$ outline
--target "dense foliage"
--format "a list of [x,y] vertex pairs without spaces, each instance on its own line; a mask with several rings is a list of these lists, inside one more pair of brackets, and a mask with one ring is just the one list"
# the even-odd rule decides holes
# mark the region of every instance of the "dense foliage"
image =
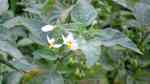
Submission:
[[150,27],[150,0],[0,0],[0,84],[150,84]]

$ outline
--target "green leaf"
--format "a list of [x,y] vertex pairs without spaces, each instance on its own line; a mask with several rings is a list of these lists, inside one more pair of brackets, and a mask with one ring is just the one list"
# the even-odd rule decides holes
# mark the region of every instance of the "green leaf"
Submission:
[[142,52],[137,48],[136,44],[135,44],[127,37],[122,33],[120,31],[110,28],[106,28],[108,29],[101,30],[97,35],[96,39],[99,40],[102,45],[110,47],[114,46],[119,44],[120,45],[124,47],[132,50],[140,54],[142,54]]
[[142,70],[138,70],[134,76],[134,78],[138,80],[142,80],[146,82],[147,81],[149,81],[150,83],[150,72]]
[[138,0],[113,0],[114,2],[120,5],[125,8],[132,10],[134,7],[137,1],[138,3]]
[[119,70],[117,75],[114,80],[114,83],[118,84],[116,83],[121,84],[127,84],[125,83],[126,79],[126,73],[127,75],[126,70]]
[[150,73],[147,71],[142,70],[138,70],[138,72],[137,70],[135,74],[131,76],[127,76],[126,82],[128,83],[126,84],[149,84],[150,80]]
[[44,12],[48,12],[51,8],[52,10],[53,4],[54,6],[54,1],[52,0],[46,0],[42,8]]
[[16,44],[19,46],[25,46],[35,43],[33,41],[28,38],[25,38],[21,40]]
[[137,28],[141,27],[141,24],[136,20],[128,20],[127,24],[126,22],[128,28],[134,27]]
[[[107,48],[106,47],[107,51],[106,50],[107,54],[109,57],[113,62],[117,62],[121,60],[123,57],[124,59],[124,53],[122,51],[123,48],[122,47],[114,46],[112,47]],[[107,56],[106,58],[108,59]],[[122,49],[121,50],[121,48],[122,48]]]
[[23,54],[14,46],[8,42],[6,41],[0,40],[0,45],[1,43],[0,48],[0,50],[5,52],[13,57],[17,59],[21,59],[24,58]]
[[8,1],[9,0],[0,0],[0,15],[7,11],[9,6]]
[[33,77],[30,81],[25,81],[25,83],[30,84],[64,84],[64,81],[61,75],[57,73],[52,72],[48,72],[50,73],[42,74],[38,76]]
[[148,0],[139,0],[143,3],[148,4],[150,5],[150,1]]
[[16,25],[16,27],[9,29],[7,33],[9,36],[9,34],[13,37],[10,37],[14,39],[14,37],[18,38],[14,40],[16,41],[19,37],[26,38],[27,36],[27,35],[26,31],[24,27],[19,26],[17,27]]
[[46,60],[52,61],[56,60],[59,56],[60,55],[56,55],[56,54],[53,50],[49,49],[40,49],[34,52],[33,53],[35,59],[41,59],[42,58]]
[[80,41],[79,44],[81,50],[85,55],[87,65],[90,66],[94,65],[98,60],[100,55],[101,55],[100,46],[96,45],[98,44],[92,41],[80,40],[78,41]]
[[41,27],[45,25],[43,22],[38,19],[31,19],[20,17],[16,17],[14,18],[9,20],[4,23],[3,26],[8,27],[6,28],[10,28],[15,27],[19,25],[20,26],[25,26],[21,28],[23,28],[29,31],[31,33],[28,35],[31,35],[30,38],[31,39],[38,44],[42,45],[46,45],[47,41],[46,40],[46,33],[45,33],[41,31]]
[[16,14],[17,8],[17,0],[10,0],[10,7],[14,14],[15,12]]
[[58,23],[65,23],[66,20],[69,15],[71,10],[72,10],[73,6],[67,7],[64,6],[61,2],[57,1],[53,6],[55,6],[51,9],[50,14],[47,18],[48,18],[49,23],[53,24]]
[[17,69],[21,71],[23,71],[27,72],[34,68],[38,67],[37,66],[32,64],[25,61],[22,61],[22,59],[19,60],[9,61],[10,65],[11,64]]
[[[16,40],[17,42],[18,38],[22,38],[27,37],[27,34],[24,28],[25,27],[14,27],[10,29],[5,28],[7,27],[2,27],[0,26],[1,27],[0,30],[1,31],[0,35],[0,39],[3,40],[7,41],[15,45],[16,45]],[[4,30],[4,31],[3,32],[3,30]]]
[[61,75],[57,73],[50,73],[47,77],[47,78],[44,82],[44,84],[64,84],[64,81]]
[[3,80],[3,84],[20,84],[21,76],[22,78],[23,74],[19,72],[13,71],[14,72],[10,72],[5,75]]
[[10,28],[14,27],[18,25],[21,25],[20,21],[21,19],[21,17],[17,16],[19,17],[15,17],[6,21],[3,25],[5,27],[9,29]]
[[143,2],[139,3],[136,5],[134,11],[133,9],[133,13],[137,20],[138,24],[142,25],[143,27],[143,25],[146,26],[150,25],[150,17],[149,19],[150,13],[149,14],[150,10],[150,5],[145,3],[141,3]]
[[32,36],[30,36],[32,40],[36,42],[38,44],[42,45],[46,45],[47,43],[46,37],[46,33],[42,32],[41,30],[42,26],[46,25],[40,21],[36,19],[31,19],[23,18],[21,19],[21,23],[24,27],[25,25],[25,27],[31,34],[30,35]]
[[71,13],[71,17],[74,22],[79,22],[84,24],[88,26],[89,25],[94,21],[97,16],[97,13],[93,6],[91,5],[89,1],[85,0],[79,0],[79,1],[74,7]]
[[127,76],[126,81],[127,84],[134,84],[134,80],[131,76]]
[[68,24],[61,24],[56,26],[61,29],[63,30],[61,31],[65,31],[76,32],[80,32],[87,29],[84,28],[86,28],[84,24],[80,23],[70,23]]
[[1,24],[0,26],[0,38],[1,40],[5,40],[15,44],[15,42],[17,38],[16,36],[12,35],[13,32],[11,30],[11,32],[3,26]]

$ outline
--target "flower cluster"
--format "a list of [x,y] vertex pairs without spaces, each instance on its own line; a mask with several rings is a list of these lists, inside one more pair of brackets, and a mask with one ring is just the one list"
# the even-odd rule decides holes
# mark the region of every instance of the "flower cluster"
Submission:
[[[78,48],[77,39],[76,41],[72,33],[70,32],[68,32],[67,36],[65,36],[62,34],[63,43],[61,44],[57,44],[55,43],[55,39],[54,38],[50,38],[47,34],[48,47],[51,48],[59,48],[64,45],[68,46],[66,47],[72,50],[77,50]],[[44,26],[40,29],[44,32],[48,32],[52,31],[57,27],[52,25],[47,25],[45,26]]]

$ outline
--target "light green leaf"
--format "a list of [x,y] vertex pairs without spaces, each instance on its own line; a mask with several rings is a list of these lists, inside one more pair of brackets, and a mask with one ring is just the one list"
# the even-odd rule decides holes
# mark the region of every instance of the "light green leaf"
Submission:
[[53,0],[46,0],[43,5],[42,8],[44,13],[45,12],[49,12],[50,8],[51,10],[54,4],[55,4]]
[[150,5],[150,0],[139,0],[143,3],[148,4]]
[[13,71],[14,72],[10,72],[5,75],[3,81],[4,84],[20,84],[21,77],[24,75],[22,73]]
[[124,70],[119,70],[117,75],[115,79],[114,80],[115,83],[122,84],[127,84],[125,83],[126,79],[125,81],[126,77],[126,73],[127,75],[126,70],[122,69]]
[[131,76],[127,76],[126,81],[127,84],[134,84],[134,80]]
[[33,14],[40,15],[41,13],[39,8],[25,8],[24,11],[29,12]]
[[108,29],[101,30],[97,35],[96,39],[99,40],[102,45],[110,47],[114,46],[119,44],[120,45],[124,47],[132,50],[138,53],[142,54],[142,52],[137,48],[136,44],[135,44],[127,37],[122,33],[120,31],[110,28],[106,28]]
[[34,39],[32,40],[39,44],[42,45],[46,45],[47,43],[46,37],[46,33],[45,33],[41,31],[41,27],[45,25],[45,24],[38,20],[34,19],[21,18],[23,19],[21,19],[21,23],[24,27],[25,25],[25,27],[31,34],[30,33],[31,37],[30,35],[31,39]]
[[9,61],[10,65],[11,64],[17,69],[21,71],[26,71],[27,72],[34,68],[38,67],[37,66],[32,64],[25,61],[22,60],[24,59],[18,59],[20,60],[16,59],[18,60]]
[[31,36],[29,36],[30,38],[31,39],[38,44],[42,45],[46,45],[46,41],[47,43],[45,36],[46,38],[46,33],[45,33],[41,31],[41,27],[45,25],[43,22],[38,19],[31,19],[20,17],[16,17],[14,18],[9,20],[4,23],[3,26],[7,27],[5,28],[10,28],[20,25],[21,26],[25,26],[21,28],[23,28],[29,31]]
[[79,44],[81,50],[85,55],[87,65],[90,66],[94,65],[98,60],[100,55],[101,55],[100,46],[96,45],[98,44],[92,41],[90,42],[91,41],[82,40],[78,40],[80,41]]
[[54,24],[59,23],[65,23],[66,20],[69,15],[71,10],[72,10],[73,6],[67,6],[67,7],[62,3],[63,2],[59,0],[55,1],[51,0],[47,0],[44,5],[42,9],[43,9],[43,12],[45,12],[47,16],[43,18],[49,22],[45,22],[48,23]]
[[21,19],[21,17],[17,16],[19,17],[15,17],[6,21],[3,25],[5,27],[9,29],[10,28],[14,27],[18,25],[21,25],[20,21]]
[[35,43],[33,41],[28,38],[25,38],[21,40],[16,44],[19,46],[25,46]]
[[1,43],[0,48],[0,50],[5,52],[13,57],[17,59],[21,59],[24,58],[23,54],[14,46],[8,42],[6,41],[0,40],[0,45]]
[[[8,29],[5,27],[1,27],[0,29],[1,33],[0,34],[0,39],[3,40],[8,41],[13,44],[16,45],[16,42],[18,38],[22,38],[27,37],[27,35],[24,29],[24,27],[14,27],[10,29]],[[3,31],[4,28],[5,31]],[[1,29],[2,29],[3,30],[1,30]]]
[[8,5],[8,0],[0,0],[0,15],[8,10],[9,4]]
[[64,81],[61,75],[57,73],[52,72],[48,72],[50,73],[42,74],[33,78],[29,81],[24,81],[28,84],[64,84]]
[[137,20],[138,24],[142,25],[143,27],[143,25],[146,26],[150,25],[150,18],[148,18],[150,15],[149,11],[150,13],[150,5],[145,3],[141,3],[143,2],[139,3],[136,5],[134,11],[133,9],[133,13]]
[[149,81],[150,83],[150,72],[142,70],[138,70],[134,76],[134,78],[138,80],[142,80],[146,82],[147,81]]
[[55,60],[60,56],[56,55],[56,54],[53,50],[49,49],[40,49],[34,52],[33,53],[35,59],[41,59],[42,58],[46,60],[53,61]]
[[135,3],[139,1],[137,0],[113,0],[114,2],[124,7],[125,8],[132,10],[133,9],[135,4],[137,4]]
[[44,84],[64,84],[64,80],[60,74],[56,73],[50,73],[47,77],[47,78],[44,82]]
[[74,22],[78,22],[83,23],[88,26],[89,25],[94,21],[97,16],[97,13],[93,6],[91,5],[89,1],[85,0],[79,0],[79,2],[77,2],[77,3],[74,7],[71,13],[71,17]]
[[64,31],[77,32],[82,32],[80,31],[85,29],[85,25],[81,23],[71,23],[67,24],[61,24],[56,26]]

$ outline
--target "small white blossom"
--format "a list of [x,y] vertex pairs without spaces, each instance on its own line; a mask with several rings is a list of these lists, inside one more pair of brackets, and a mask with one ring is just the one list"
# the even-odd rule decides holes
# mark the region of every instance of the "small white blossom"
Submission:
[[55,44],[55,39],[53,38],[50,39],[48,35],[47,35],[48,47],[51,48],[59,48],[63,45],[61,44]]
[[70,31],[66,37],[63,35],[62,36],[65,46],[66,44],[68,48],[72,50],[77,50],[78,48],[77,40],[75,40],[72,33]]
[[44,32],[48,32],[51,31],[56,27],[52,25],[46,25],[44,26],[40,29]]

